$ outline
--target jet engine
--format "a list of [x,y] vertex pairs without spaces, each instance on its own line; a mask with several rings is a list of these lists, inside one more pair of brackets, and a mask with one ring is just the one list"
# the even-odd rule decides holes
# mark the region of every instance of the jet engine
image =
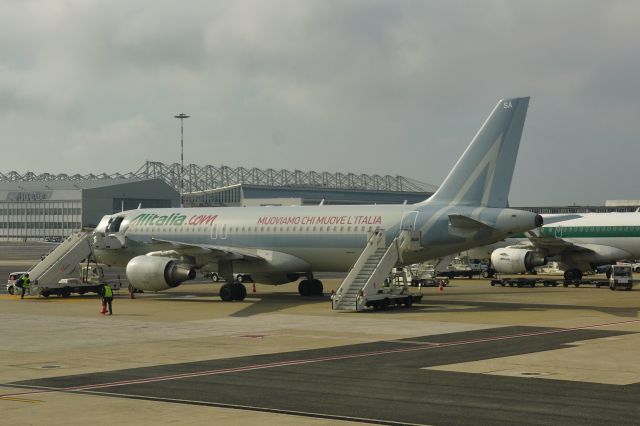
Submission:
[[126,274],[128,279],[132,286],[139,290],[154,291],[158,291],[176,287],[186,280],[190,280],[196,278],[196,271],[191,267],[179,264],[175,259],[164,257],[148,256],[142,255],[134,258],[129,261],[126,267]]
[[500,273],[519,273],[528,271],[537,266],[541,266],[547,264],[547,258],[542,254],[537,252],[524,249],[512,248],[501,248],[493,251],[491,255],[491,263],[493,268]]

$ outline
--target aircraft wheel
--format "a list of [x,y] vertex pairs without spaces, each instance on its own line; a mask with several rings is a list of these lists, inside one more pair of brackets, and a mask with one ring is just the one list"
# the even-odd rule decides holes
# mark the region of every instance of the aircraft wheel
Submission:
[[411,296],[410,296],[405,299],[404,305],[405,303],[405,307],[409,308],[413,306],[412,305],[413,301]]
[[234,296],[233,290],[231,284],[225,284],[221,286],[219,293],[221,299],[226,302],[231,301],[233,300],[233,296]]
[[67,298],[70,297],[71,293],[71,291],[70,289],[65,287],[65,288],[62,289],[61,293],[60,293],[63,298]]
[[8,289],[8,293],[11,295],[14,295],[14,287],[12,286],[11,285]]
[[238,274],[236,277],[236,282],[238,283],[242,283],[244,280],[244,276],[242,274]]
[[312,285],[310,281],[305,279],[300,282],[298,286],[298,290],[300,295],[303,296],[310,296],[312,293]]
[[237,284],[232,285],[233,300],[236,300],[241,301],[245,299],[247,294],[246,287],[242,284],[237,283],[239,284]]
[[387,310],[390,305],[391,304],[389,299],[386,298],[382,300],[381,306],[381,310]]
[[218,282],[219,280],[220,279],[218,274],[216,273],[211,273],[211,278],[212,282]]
[[322,296],[323,294],[323,284],[320,280],[314,279],[311,281],[312,285],[312,294],[318,296]]
[[565,280],[581,280],[583,275],[581,271],[578,269],[570,269],[566,271],[565,270],[564,276]]

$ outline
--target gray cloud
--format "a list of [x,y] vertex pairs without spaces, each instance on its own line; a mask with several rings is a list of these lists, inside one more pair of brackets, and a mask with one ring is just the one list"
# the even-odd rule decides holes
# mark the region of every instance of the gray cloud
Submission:
[[146,160],[175,161],[179,160],[178,123],[171,116],[182,111],[193,115],[185,124],[185,157],[188,162],[299,169],[401,174],[438,185],[498,99],[503,96],[532,95],[532,101],[512,189],[512,204],[600,203],[606,198],[640,198],[634,161],[639,158],[640,86],[636,83],[640,58],[640,4],[633,1],[430,1],[195,1],[182,4],[168,1],[43,1],[0,2],[0,128],[4,147],[11,153],[0,158],[0,171],[24,168],[38,172],[130,171]]

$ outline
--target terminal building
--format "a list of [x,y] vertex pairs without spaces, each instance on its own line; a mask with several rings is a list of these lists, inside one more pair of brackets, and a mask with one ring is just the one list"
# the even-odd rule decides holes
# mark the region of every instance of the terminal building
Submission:
[[160,179],[103,179],[97,180],[24,181],[0,182],[0,240],[40,240],[53,237],[64,237],[84,227],[94,227],[104,215],[122,210],[135,209],[140,205],[144,207],[179,207],[179,195],[177,191]]

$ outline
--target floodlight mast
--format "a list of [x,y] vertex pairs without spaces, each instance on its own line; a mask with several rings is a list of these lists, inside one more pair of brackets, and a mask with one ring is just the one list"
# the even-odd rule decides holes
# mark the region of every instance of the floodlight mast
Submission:
[[183,122],[185,118],[190,118],[190,116],[184,113],[177,114],[173,117],[180,119],[181,143],[181,157],[180,180],[180,207],[183,207],[183,192],[184,186],[183,188],[184,182],[184,151],[183,128]]

